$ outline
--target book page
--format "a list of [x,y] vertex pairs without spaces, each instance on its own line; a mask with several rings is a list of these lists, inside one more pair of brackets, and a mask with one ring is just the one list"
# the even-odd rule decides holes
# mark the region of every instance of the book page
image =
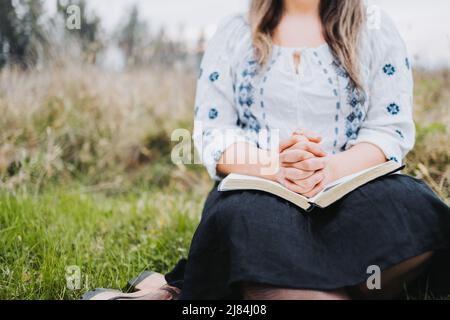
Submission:
[[385,174],[392,173],[396,171],[401,170],[401,166],[391,161],[350,175],[342,178],[326,186],[323,191],[314,197],[308,198],[294,192],[277,182],[258,177],[235,174],[231,174],[222,181],[218,186],[219,191],[248,190],[256,190],[271,193],[291,202],[304,209],[308,210],[316,205],[323,208],[327,206],[363,184]]
[[389,162],[381,164],[375,167],[372,167],[362,171],[344,177],[335,181],[328,185],[318,194],[314,197],[309,199],[311,202],[315,202],[322,194],[331,190],[337,186],[349,181],[361,175],[363,175],[379,167],[384,166]]
[[266,179],[257,177],[235,174],[231,174],[221,182],[218,187],[219,191],[248,190],[255,190],[267,192],[278,196],[293,203],[302,209],[307,210],[312,207],[307,198],[301,195],[290,190],[279,183]]

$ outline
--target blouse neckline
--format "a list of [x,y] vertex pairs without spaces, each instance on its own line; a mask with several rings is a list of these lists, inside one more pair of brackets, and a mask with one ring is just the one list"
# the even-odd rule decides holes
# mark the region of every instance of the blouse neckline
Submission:
[[329,47],[328,43],[325,42],[320,45],[316,47],[295,47],[276,45],[278,44],[273,44],[273,47],[279,50],[292,52],[299,51],[303,52],[304,51],[321,51],[325,49],[328,49]]

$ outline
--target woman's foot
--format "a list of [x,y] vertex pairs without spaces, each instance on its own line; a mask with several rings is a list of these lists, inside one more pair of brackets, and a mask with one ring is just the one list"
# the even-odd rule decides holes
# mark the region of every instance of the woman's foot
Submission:
[[119,291],[110,289],[97,289],[93,291],[87,293],[83,295],[82,300],[153,300],[157,301],[168,300],[176,300],[179,296],[180,292],[178,288],[173,288],[165,284],[163,287],[156,289],[152,289],[142,290],[132,293],[123,293]]
[[165,285],[157,289],[153,289],[141,290],[134,293],[131,293],[117,299],[115,300],[142,300],[161,301],[178,300],[179,296],[181,292],[178,288],[172,287],[168,285]]
[[179,297],[181,292],[178,288],[168,285],[165,279],[164,275],[155,272],[145,271],[135,278],[129,281],[127,291],[132,293],[123,293],[123,292],[111,289],[98,289],[87,293],[81,298],[84,300],[177,300]]
[[[177,300],[181,292],[178,288],[168,285],[164,275],[155,272],[149,271],[145,271],[135,278],[129,281],[128,283],[130,291],[141,291],[154,292],[158,296],[163,296],[163,299],[155,299],[158,300]],[[154,298],[150,300],[155,300]]]
[[133,291],[145,290],[158,289],[167,284],[164,275],[155,272],[149,271],[145,271],[136,277],[128,281],[128,291]]

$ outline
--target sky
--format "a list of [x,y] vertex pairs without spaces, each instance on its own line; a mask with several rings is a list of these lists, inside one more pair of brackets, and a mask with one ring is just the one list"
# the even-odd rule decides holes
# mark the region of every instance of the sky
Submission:
[[[199,34],[203,29],[208,37],[213,34],[218,22],[225,17],[231,14],[245,12],[248,5],[248,0],[102,0],[87,0],[88,5],[102,18],[105,28],[111,30],[120,23],[131,6],[135,3],[139,6],[141,15],[155,31],[164,25],[172,35],[179,35],[181,30],[183,36],[192,39],[197,39]],[[450,67],[450,0],[434,0],[430,1],[420,0],[366,0],[371,4],[379,5],[383,9],[391,16],[406,41],[410,54],[415,62],[424,67],[433,68],[443,66]],[[47,0],[50,8],[55,0]]]

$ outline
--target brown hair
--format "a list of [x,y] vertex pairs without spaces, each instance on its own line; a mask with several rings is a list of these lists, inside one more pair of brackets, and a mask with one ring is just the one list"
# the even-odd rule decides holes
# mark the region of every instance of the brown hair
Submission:
[[[360,0],[320,0],[319,12],[323,28],[323,36],[331,49],[335,57],[347,72],[351,80],[357,88],[363,90],[363,86],[361,81],[358,52],[359,42],[362,27],[365,18],[363,2]],[[275,30],[280,22],[284,11],[283,4],[283,0],[252,0],[250,10],[250,22],[252,30],[253,42],[256,58],[260,64],[265,64],[272,51],[272,37]]]

